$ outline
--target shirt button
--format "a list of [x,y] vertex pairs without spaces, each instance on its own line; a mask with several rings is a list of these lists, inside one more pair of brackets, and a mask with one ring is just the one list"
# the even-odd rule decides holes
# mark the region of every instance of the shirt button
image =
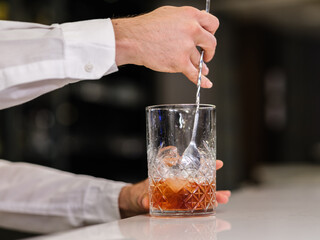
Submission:
[[92,72],[93,68],[93,65],[89,63],[87,64],[86,64],[84,68],[86,72]]

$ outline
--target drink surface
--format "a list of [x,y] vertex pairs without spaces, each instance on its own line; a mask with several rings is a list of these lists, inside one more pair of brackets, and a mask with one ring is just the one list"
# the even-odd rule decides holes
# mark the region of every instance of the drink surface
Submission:
[[169,178],[167,179],[158,181],[152,180],[150,184],[151,212],[155,211],[159,212],[164,212],[168,211],[173,212],[185,211],[192,212],[213,212],[216,199],[215,194],[216,187],[214,181],[210,182],[199,183],[185,179],[175,178]]

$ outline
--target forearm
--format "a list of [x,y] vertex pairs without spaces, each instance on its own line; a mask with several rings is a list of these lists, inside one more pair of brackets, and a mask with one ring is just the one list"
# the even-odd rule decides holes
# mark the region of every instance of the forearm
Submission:
[[[3,224],[7,227],[28,231],[41,232],[51,232],[69,228],[115,220],[120,218],[119,208],[118,203],[120,190],[127,184],[118,182],[81,175],[77,175],[48,168],[25,163],[11,163],[6,161],[0,160],[0,215],[6,215],[6,219],[0,220],[0,225]],[[16,217],[30,220],[19,226],[17,221],[8,221],[8,219]],[[47,221],[51,226],[43,227],[44,223],[43,221]],[[11,222],[11,226],[7,225]]]

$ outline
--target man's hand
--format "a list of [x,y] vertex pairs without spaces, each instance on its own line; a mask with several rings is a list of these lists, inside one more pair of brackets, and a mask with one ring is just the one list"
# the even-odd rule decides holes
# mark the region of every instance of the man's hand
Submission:
[[[119,198],[119,205],[121,217],[124,218],[140,214],[145,213],[149,210],[149,204],[148,187],[149,181],[147,179],[141,182],[123,187],[120,193]],[[224,204],[228,202],[231,195],[231,192],[227,190],[223,191],[216,191],[216,207],[219,203]],[[222,160],[216,160],[216,170],[222,168],[223,164]]]
[[[182,73],[193,82],[197,83],[200,54],[196,47],[201,47],[204,51],[204,61],[207,62],[213,58],[216,46],[216,40],[214,35],[219,25],[218,19],[214,16],[204,11],[191,7],[174,7],[164,6],[146,14],[131,18],[112,19],[112,22],[114,27],[116,43],[116,62],[118,66],[129,64],[142,65],[156,71],[173,73],[178,72]],[[212,84],[206,76],[209,70],[205,63],[203,66],[201,87],[210,88]]]

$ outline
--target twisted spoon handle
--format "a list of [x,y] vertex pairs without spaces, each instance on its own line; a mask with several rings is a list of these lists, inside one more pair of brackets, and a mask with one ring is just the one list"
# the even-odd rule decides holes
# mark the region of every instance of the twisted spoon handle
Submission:
[[[196,101],[197,107],[200,103],[200,91],[201,79],[203,63],[203,58],[204,52],[202,49],[201,53],[199,66],[199,70],[197,86]],[[210,10],[210,0],[206,0],[206,12],[209,12]]]

